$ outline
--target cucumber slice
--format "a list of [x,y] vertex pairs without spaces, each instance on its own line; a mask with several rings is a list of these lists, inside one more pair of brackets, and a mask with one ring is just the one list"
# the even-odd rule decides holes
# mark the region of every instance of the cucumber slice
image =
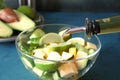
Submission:
[[[96,50],[92,49],[89,49],[88,52],[89,55],[94,53]],[[96,57],[94,56],[93,56],[88,59],[91,60],[92,60]]]
[[45,32],[41,29],[39,28],[37,29],[31,34],[30,39],[35,38],[41,38],[44,34],[45,36]]
[[35,68],[34,66],[33,71],[37,76],[41,77],[43,73],[44,72],[36,67]]
[[44,59],[44,58],[46,55],[41,48],[40,48],[33,50],[33,54],[35,55],[33,55],[34,57]]
[[67,52],[63,52],[62,55],[62,60],[69,60],[73,58],[74,56],[74,55]]
[[76,44],[76,43],[84,46],[85,44],[85,40],[84,39],[79,37],[74,37],[76,38],[72,38],[67,41],[67,42],[71,42],[73,45]]
[[56,51],[60,53],[60,54],[64,51],[68,51],[68,49],[73,45],[71,43],[65,42],[66,43],[61,43],[57,45],[53,45],[46,47],[50,50],[48,51]]
[[42,29],[38,28],[31,34],[30,39],[28,42],[28,44],[39,44],[39,41],[42,36],[46,34],[45,33]]
[[51,75],[54,73],[48,72],[44,72],[41,77],[42,80],[53,80],[53,76]]
[[36,59],[34,61],[37,68],[39,68],[41,70],[45,71],[52,72],[56,70],[60,64],[61,63],[49,61],[45,61]]
[[[80,70],[84,69],[87,65],[88,59],[85,59],[81,60],[77,60],[76,63],[79,70]],[[87,56],[88,54],[87,53],[82,51],[78,51],[76,57],[76,59],[83,58]]]
[[90,42],[87,42],[86,46],[84,47],[87,49],[92,49],[97,50],[97,46],[94,44]]
[[88,49],[87,49],[83,46],[80,44],[77,43],[73,45],[78,49],[76,50],[82,51],[88,53]]
[[72,80],[69,78],[64,78],[60,77],[59,71],[55,71],[57,72],[53,73],[53,80]]
[[53,75],[53,80],[61,80],[60,75],[57,70]]
[[72,76],[68,78],[62,77],[60,75],[59,71],[55,71],[57,72],[53,73],[53,80],[69,80],[78,79],[74,77],[76,77],[77,76]]
[[72,38],[67,41],[67,42],[71,42],[78,50],[83,51],[87,53],[88,53],[88,50],[84,47],[85,45],[85,40],[84,39],[79,37],[74,37],[76,38]]
[[24,55],[23,56],[22,54],[21,59],[24,64],[26,68],[28,68],[32,69],[35,65],[33,59],[30,58]]
[[93,49],[89,49],[88,52],[89,55],[95,52],[95,50]]
[[57,60],[55,61],[60,60],[61,60],[61,55],[57,52],[50,52],[50,55],[49,53],[47,59],[50,60]]

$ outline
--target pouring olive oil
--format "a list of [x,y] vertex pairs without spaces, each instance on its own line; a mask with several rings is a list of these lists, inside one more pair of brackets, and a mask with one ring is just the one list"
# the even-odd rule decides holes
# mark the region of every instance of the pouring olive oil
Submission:
[[112,16],[114,17],[110,17],[96,20],[90,20],[87,18],[85,19],[86,25],[84,26],[74,28],[67,30],[66,29],[66,33],[72,33],[70,34],[74,33],[81,32],[86,32],[86,35],[89,37],[93,36],[91,35],[100,34],[104,34],[113,33],[120,32],[120,16]]

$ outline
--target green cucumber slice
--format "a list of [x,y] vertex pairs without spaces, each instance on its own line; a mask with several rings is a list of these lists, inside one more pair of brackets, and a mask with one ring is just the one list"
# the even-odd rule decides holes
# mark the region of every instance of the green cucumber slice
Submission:
[[24,64],[26,68],[28,68],[32,69],[35,65],[33,59],[28,57],[24,55],[23,56],[22,54],[21,59]]
[[41,38],[44,34],[45,36],[45,33],[42,29],[38,28],[31,34],[30,39],[33,38]]
[[73,58],[74,56],[74,55],[67,52],[63,52],[62,55],[62,60],[69,60]]
[[48,72],[44,72],[41,77],[42,80],[53,80],[53,76],[51,75],[54,73]]
[[60,79],[60,75],[57,70],[53,75],[53,80],[60,80],[61,78]]
[[46,61],[35,59],[34,61],[37,68],[39,68],[41,70],[45,71],[52,72],[56,70],[60,64],[61,63],[50,61]]
[[72,38],[67,41],[67,42],[71,42],[73,45],[76,44],[76,43],[84,46],[85,44],[85,40],[84,39],[79,37],[74,37],[76,38]]
[[35,68],[34,66],[33,71],[38,77],[41,77],[43,73],[43,71],[36,67]]
[[[88,59],[85,59],[81,60],[77,60],[76,63],[79,70],[80,70],[84,69],[87,65]],[[87,53],[82,51],[78,51],[76,57],[76,59],[83,58],[87,56],[89,54]]]
[[68,51],[68,49],[73,45],[71,43],[65,42],[66,43],[61,43],[57,45],[53,45],[46,47],[51,51],[56,51],[60,53],[64,51]]

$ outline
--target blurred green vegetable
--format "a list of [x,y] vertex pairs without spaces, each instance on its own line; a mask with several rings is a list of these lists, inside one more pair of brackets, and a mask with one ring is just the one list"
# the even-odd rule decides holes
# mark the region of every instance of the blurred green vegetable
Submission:
[[0,0],[0,9],[2,9],[6,7],[6,5],[4,1],[5,0]]
[[20,6],[16,9],[19,11],[23,13],[30,18],[33,19],[35,18],[35,13],[34,9],[28,6],[24,5]]

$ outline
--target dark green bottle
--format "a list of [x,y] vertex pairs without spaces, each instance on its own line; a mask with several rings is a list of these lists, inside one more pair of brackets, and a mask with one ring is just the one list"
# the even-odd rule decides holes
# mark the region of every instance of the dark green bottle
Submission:
[[94,20],[88,20],[90,19],[86,18],[86,32],[87,36],[91,37],[92,35],[97,34],[104,34],[113,33],[120,32],[120,16],[112,16],[114,17],[110,17],[102,19]]

